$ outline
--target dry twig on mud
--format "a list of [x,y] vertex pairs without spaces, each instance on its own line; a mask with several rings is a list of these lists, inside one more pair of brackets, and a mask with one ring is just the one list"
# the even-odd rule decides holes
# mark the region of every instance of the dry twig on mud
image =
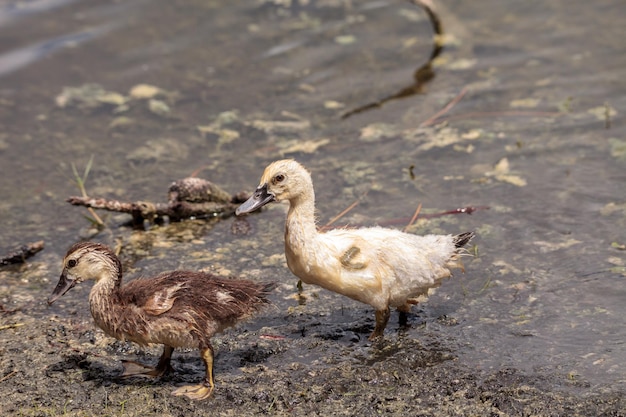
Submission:
[[80,206],[116,212],[132,214],[134,224],[141,225],[145,220],[154,221],[167,216],[171,222],[192,218],[225,217],[231,216],[239,204],[246,200],[247,196],[243,194],[230,195],[219,187],[209,181],[194,177],[190,177],[172,183],[168,190],[168,203],[154,203],[145,201],[127,202],[102,198],[97,198],[73,196],[66,199],[70,204]]
[[0,331],[9,329],[14,328],[20,327],[24,325],[24,323],[14,323],[16,324],[12,324],[0,326]]
[[24,263],[27,258],[31,257],[44,248],[44,241],[38,241],[36,242],[30,243],[23,245],[17,249],[5,256],[0,259],[0,266],[19,263]]
[[18,373],[17,371],[12,371],[12,372],[8,374],[1,378],[0,377],[0,382],[7,380],[12,377]]

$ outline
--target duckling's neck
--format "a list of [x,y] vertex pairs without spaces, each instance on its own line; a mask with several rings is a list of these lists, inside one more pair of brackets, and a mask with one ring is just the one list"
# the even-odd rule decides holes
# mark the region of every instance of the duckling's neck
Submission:
[[300,247],[315,237],[317,233],[315,218],[315,203],[314,194],[312,193],[291,200],[286,222],[285,233],[285,242],[290,242],[292,246]]
[[116,328],[115,323],[121,322],[124,317],[120,294],[121,279],[122,281],[121,273],[118,272],[117,276],[114,274],[106,274],[98,279],[90,291],[89,300],[91,313],[97,326],[101,328],[109,335],[116,337]]
[[314,211],[315,211],[313,193],[304,198],[290,201],[290,205],[285,226],[285,253],[287,262],[289,269],[305,283],[312,283],[315,278],[314,268],[317,263],[317,245],[318,233],[316,228]]

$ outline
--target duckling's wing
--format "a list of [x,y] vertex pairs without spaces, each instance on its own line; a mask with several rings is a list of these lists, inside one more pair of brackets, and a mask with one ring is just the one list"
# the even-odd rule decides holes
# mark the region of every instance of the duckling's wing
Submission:
[[[341,258],[344,269],[344,276],[354,275],[362,278],[366,274],[371,274],[379,278],[382,285],[390,287],[407,288],[431,285],[438,279],[450,274],[445,265],[456,250],[451,236],[437,235],[418,236],[387,228],[373,227],[333,233],[336,236],[352,242]],[[353,267],[364,266],[364,271]]]
[[176,299],[176,294],[184,285],[184,283],[178,283],[173,286],[161,290],[156,292],[150,297],[148,297],[143,307],[143,308],[147,313],[156,316],[165,313],[171,309]]
[[350,270],[362,270],[366,268],[368,263],[366,259],[365,260],[361,254],[361,248],[356,245],[352,245],[342,254],[340,258],[340,262],[343,268]]
[[157,316],[170,311],[179,295],[179,291],[185,287],[185,281],[171,274],[167,273],[151,278],[139,278],[131,281],[122,288],[122,296],[130,304],[142,310],[149,315]]

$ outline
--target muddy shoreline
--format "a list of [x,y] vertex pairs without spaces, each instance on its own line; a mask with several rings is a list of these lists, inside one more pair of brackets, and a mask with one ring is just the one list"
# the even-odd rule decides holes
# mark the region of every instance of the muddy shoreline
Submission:
[[[169,395],[179,385],[195,382],[203,377],[202,362],[195,351],[175,352],[173,362],[175,372],[159,380],[119,379],[122,358],[154,363],[160,355],[160,347],[142,348],[109,338],[96,328],[86,308],[86,300],[75,300],[62,307],[70,313],[66,318],[50,313],[43,304],[1,315],[2,370],[0,377],[3,396],[0,411],[1,415],[42,416],[65,415],[137,416],[232,415],[373,415],[486,416],[523,415],[546,416],[626,416],[626,396],[612,387],[591,386],[581,378],[542,371],[530,373],[506,367],[492,371],[471,369],[471,365],[458,360],[453,345],[443,346],[435,325],[424,327],[418,311],[410,322],[410,332],[391,324],[383,341],[369,343],[366,338],[374,325],[366,306],[354,307],[343,323],[331,313],[309,313],[305,307],[295,307],[286,312],[271,309],[262,314],[263,328],[254,322],[246,323],[214,339],[217,352],[215,367],[216,389],[212,398],[199,403]],[[453,317],[441,316],[436,321],[442,326],[458,326]],[[417,327],[420,340],[410,336]]]

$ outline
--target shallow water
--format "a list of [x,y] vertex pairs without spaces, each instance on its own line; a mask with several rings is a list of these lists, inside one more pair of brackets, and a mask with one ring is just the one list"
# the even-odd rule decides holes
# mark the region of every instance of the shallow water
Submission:
[[[267,162],[284,157],[295,157],[313,172],[321,225],[358,199],[362,201],[339,222],[366,225],[391,221],[403,228],[420,202],[425,215],[467,206],[490,206],[489,211],[419,220],[414,232],[456,233],[477,229],[475,257],[466,259],[466,272],[445,283],[429,301],[416,309],[411,328],[403,332],[390,324],[388,337],[406,337],[437,346],[480,372],[501,367],[557,374],[595,386],[623,387],[626,382],[626,286],[626,212],[626,130],[622,119],[626,104],[624,29],[626,10],[619,1],[475,2],[446,1],[438,5],[446,36],[444,51],[435,63],[435,78],[418,94],[342,119],[341,114],[395,93],[412,84],[413,72],[427,60],[432,48],[432,30],[423,10],[399,1],[342,2],[78,1],[4,3],[0,12],[0,178],[1,249],[44,238],[47,248],[23,266],[0,269],[0,304],[28,309],[35,315],[64,314],[63,303],[49,310],[43,304],[57,279],[64,250],[87,233],[86,211],[64,203],[65,198],[79,193],[72,181],[71,163],[81,172],[93,154],[94,162],[86,186],[90,195],[126,200],[165,201],[168,183],[196,172],[231,191],[253,190]],[[232,219],[211,223],[196,221],[139,231],[124,226],[127,217],[104,214],[108,229],[92,238],[113,245],[120,244],[129,275],[175,268],[213,268],[217,273],[283,280],[274,300],[279,310],[293,309],[337,325],[337,358],[369,362],[384,359],[358,345],[367,332],[358,320],[373,314],[371,308],[315,288],[305,288],[306,302],[300,306],[295,296],[295,280],[283,264],[282,239],[284,207],[276,206],[248,219],[254,231],[245,237],[231,234]],[[125,109],[106,104],[59,107],[55,101],[65,87],[79,87],[91,82],[123,95],[140,82],[155,85],[167,92],[160,97],[170,110],[155,114],[145,100],[130,100]],[[446,115],[446,123],[420,126],[466,88],[466,93]],[[282,326],[269,321],[289,337],[316,330],[309,322]],[[268,359],[275,362],[302,355],[303,363],[317,360],[315,350]],[[77,309],[86,302],[84,287],[65,301]]]

